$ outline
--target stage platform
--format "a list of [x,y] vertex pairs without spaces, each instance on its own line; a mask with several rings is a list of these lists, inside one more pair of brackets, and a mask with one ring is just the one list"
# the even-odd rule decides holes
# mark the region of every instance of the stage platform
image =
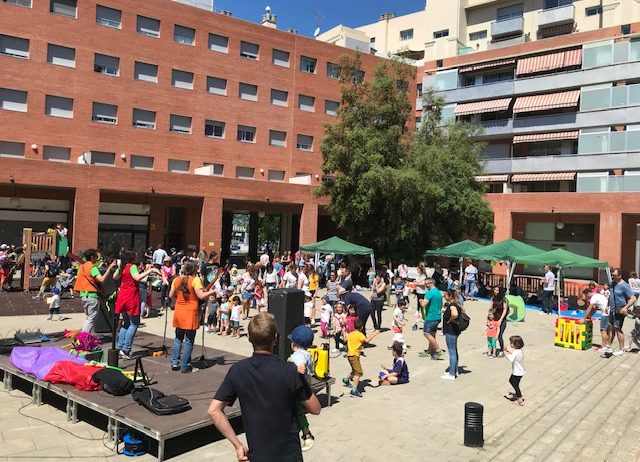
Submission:
[[[34,404],[43,405],[43,390],[66,398],[67,419],[77,423],[78,406],[86,407],[106,417],[108,438],[112,441],[117,441],[123,429],[130,428],[157,442],[157,457],[159,461],[164,460],[166,446],[174,438],[213,425],[207,413],[210,402],[230,367],[244,357],[225,351],[210,348],[206,348],[204,353],[208,367],[189,374],[184,374],[171,370],[168,356],[156,357],[146,356],[141,359],[146,375],[155,383],[149,385],[167,394],[176,394],[189,400],[192,408],[186,412],[169,416],[157,416],[133,400],[131,395],[117,397],[102,391],[81,391],[70,385],[44,382],[15,368],[9,361],[9,355],[0,355],[0,369],[3,373],[3,381],[5,389],[13,389],[13,377],[18,377],[32,384],[32,397]],[[162,337],[138,331],[134,344],[133,353],[149,348],[162,346]],[[336,379],[321,380],[313,378],[311,385],[314,391],[326,390],[327,405],[331,406],[331,386]],[[234,406],[225,408],[225,413],[230,419],[242,415],[237,401]],[[126,361],[120,360],[120,368],[134,370],[135,360]],[[195,345],[192,357],[195,362],[202,354],[202,346]],[[57,342],[46,342],[43,346],[63,346],[68,343],[68,339],[62,339]],[[165,344],[170,350],[173,340],[167,339]],[[103,345],[105,351],[104,358],[109,345]]]

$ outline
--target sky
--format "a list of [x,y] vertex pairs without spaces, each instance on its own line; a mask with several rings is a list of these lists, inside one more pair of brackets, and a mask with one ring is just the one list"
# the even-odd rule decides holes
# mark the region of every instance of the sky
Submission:
[[418,11],[424,8],[425,0],[259,0],[215,0],[215,8],[231,11],[234,17],[260,23],[266,6],[270,6],[273,14],[277,16],[278,29],[285,30],[292,28],[297,29],[299,34],[312,37],[315,29],[319,24],[322,33],[339,24],[355,27],[375,22],[382,13],[391,12],[401,15]]

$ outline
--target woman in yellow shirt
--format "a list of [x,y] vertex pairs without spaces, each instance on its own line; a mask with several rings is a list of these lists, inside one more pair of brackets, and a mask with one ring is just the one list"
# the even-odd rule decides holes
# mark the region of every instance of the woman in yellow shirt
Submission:
[[313,298],[315,296],[315,292],[316,292],[319,286],[319,276],[315,269],[311,265],[310,271],[308,275],[309,285],[309,290],[311,293]]

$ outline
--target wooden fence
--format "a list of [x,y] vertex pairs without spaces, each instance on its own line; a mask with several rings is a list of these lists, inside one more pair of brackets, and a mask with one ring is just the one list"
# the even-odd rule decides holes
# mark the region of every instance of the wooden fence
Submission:
[[32,257],[34,253],[42,254],[47,253],[51,256],[56,255],[56,234],[34,234],[32,228],[23,228],[23,244],[26,244],[25,247],[22,272],[22,287],[24,291],[29,291],[30,283],[32,261]]

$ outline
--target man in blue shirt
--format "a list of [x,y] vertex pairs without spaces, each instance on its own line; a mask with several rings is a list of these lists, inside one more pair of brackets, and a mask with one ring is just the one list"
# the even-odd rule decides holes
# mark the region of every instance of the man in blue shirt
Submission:
[[621,272],[619,268],[614,268],[611,274],[613,281],[612,287],[610,293],[609,303],[611,308],[609,316],[610,325],[609,326],[611,342],[615,334],[617,337],[619,345],[619,349],[612,354],[616,356],[624,356],[624,334],[622,330],[623,323],[626,316],[631,310],[636,300],[636,299],[630,287],[622,278]]
[[429,347],[426,351],[419,353],[420,357],[430,357],[434,360],[442,360],[444,356],[444,351],[440,349],[439,345],[436,339],[436,332],[442,316],[442,295],[435,285],[435,280],[432,278],[427,278],[426,283],[427,291],[424,296],[424,299],[419,300],[424,321],[423,333],[429,343]]

